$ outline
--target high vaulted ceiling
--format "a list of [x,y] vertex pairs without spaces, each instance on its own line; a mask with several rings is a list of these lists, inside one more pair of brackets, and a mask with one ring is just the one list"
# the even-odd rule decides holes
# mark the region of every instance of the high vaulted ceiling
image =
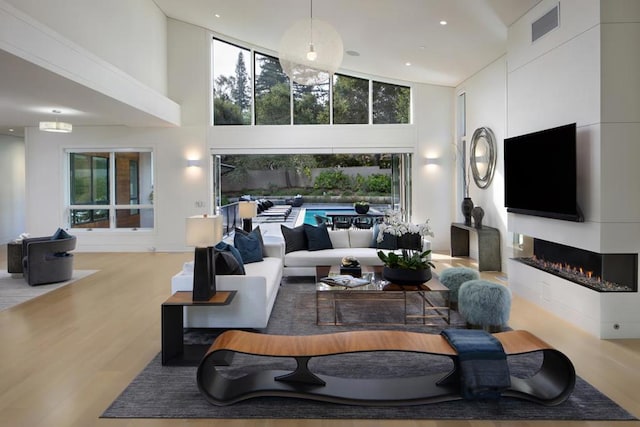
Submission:
[[[345,54],[341,71],[359,73],[393,80],[455,86],[506,52],[507,27],[541,0],[314,0],[312,15],[333,25],[341,35],[346,52],[357,52],[357,56]],[[131,125],[146,126],[163,125],[162,121],[65,78],[0,50],[0,133],[20,135],[24,126],[37,126],[38,121],[43,119],[43,111],[31,110],[33,104],[52,105],[63,90],[66,105],[82,113],[72,119],[74,125]],[[211,30],[220,37],[248,44],[267,53],[277,53],[280,38],[294,21],[309,17],[310,0],[153,0],[168,17],[197,25]],[[448,25],[439,24],[444,19]]]
[[[344,55],[342,69],[392,79],[449,86],[455,86],[506,52],[507,27],[541,0],[314,0],[313,5],[313,17],[327,22],[334,26],[343,39],[345,51],[358,51],[359,56]],[[296,20],[309,18],[311,0],[155,0],[156,4],[170,17],[207,28],[221,35],[277,52],[281,37]],[[448,25],[441,25],[439,21],[446,21]]]

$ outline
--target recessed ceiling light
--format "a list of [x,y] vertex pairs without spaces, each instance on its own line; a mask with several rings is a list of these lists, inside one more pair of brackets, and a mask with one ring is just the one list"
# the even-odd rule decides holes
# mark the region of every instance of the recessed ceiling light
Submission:
[[220,14],[216,13],[213,15],[217,18],[220,18],[222,16]]
[[407,66],[411,66],[412,65],[411,62],[406,62],[405,65]]
[[9,132],[14,132],[14,130],[15,129],[11,128],[10,127]]
[[350,56],[354,56],[355,57],[360,56],[360,53],[356,51],[352,50],[347,50],[345,53]]
[[447,25],[448,22],[444,20],[442,20],[438,23],[441,23],[439,24],[443,26]]

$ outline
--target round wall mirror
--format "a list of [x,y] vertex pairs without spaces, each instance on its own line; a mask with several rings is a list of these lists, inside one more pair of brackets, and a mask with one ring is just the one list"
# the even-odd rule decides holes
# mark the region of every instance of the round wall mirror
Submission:
[[470,166],[474,180],[477,186],[482,189],[487,188],[490,184],[494,174],[497,157],[497,149],[494,134],[489,128],[482,127],[475,130],[471,140],[470,149]]

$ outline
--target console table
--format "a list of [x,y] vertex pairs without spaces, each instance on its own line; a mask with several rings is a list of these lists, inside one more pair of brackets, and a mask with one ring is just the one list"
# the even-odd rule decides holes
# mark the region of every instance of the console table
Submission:
[[235,296],[237,291],[217,291],[215,295],[207,301],[192,301],[192,292],[180,291],[174,294],[163,303],[161,308],[162,340],[162,365],[197,365],[208,349],[210,345],[184,344],[184,327],[183,308],[186,306],[218,306],[230,304]]
[[451,223],[451,256],[469,256],[469,246],[470,244],[469,233],[477,233],[479,271],[502,271],[501,266],[500,233],[498,229],[485,226],[478,228],[460,223]]

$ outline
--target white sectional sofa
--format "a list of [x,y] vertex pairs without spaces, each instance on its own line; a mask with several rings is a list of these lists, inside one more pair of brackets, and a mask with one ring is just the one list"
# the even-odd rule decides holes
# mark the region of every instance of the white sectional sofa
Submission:
[[[244,264],[246,275],[216,275],[216,290],[236,290],[237,294],[232,302],[228,306],[202,307],[184,307],[184,327],[219,328],[266,328],[279,289],[283,273],[284,243],[280,241],[265,240],[263,261],[248,264]],[[182,271],[173,277],[171,283],[172,293],[179,291],[191,291],[193,287],[193,263],[186,263]]]
[[[352,229],[332,230],[328,230],[333,249],[324,249],[312,251],[306,250],[300,250],[287,253],[284,256],[284,274],[287,276],[300,276],[315,275],[315,266],[324,266],[339,265],[343,257],[350,256],[357,258],[361,265],[379,266],[383,265],[377,254],[379,249],[372,247],[373,235],[373,229]],[[429,250],[431,246],[430,241],[423,239],[423,250]],[[381,250],[388,251],[386,248]]]

